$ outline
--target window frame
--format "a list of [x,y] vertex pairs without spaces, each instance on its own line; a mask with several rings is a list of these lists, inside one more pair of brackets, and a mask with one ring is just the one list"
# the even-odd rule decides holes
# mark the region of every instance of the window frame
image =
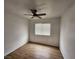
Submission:
[[[34,26],[34,35],[37,36],[51,36],[51,31],[52,27],[51,29],[51,23],[35,23]],[[50,24],[50,34],[48,35],[40,34],[36,34],[35,31],[35,25],[37,24]]]

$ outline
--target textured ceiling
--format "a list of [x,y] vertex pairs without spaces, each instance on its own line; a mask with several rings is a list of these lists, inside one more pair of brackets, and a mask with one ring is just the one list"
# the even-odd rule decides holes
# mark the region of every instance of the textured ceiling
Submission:
[[38,9],[38,13],[42,13],[42,12],[47,14],[48,15],[42,17],[45,18],[49,18],[58,17],[62,15],[64,11],[65,12],[74,2],[74,0],[5,0],[5,14],[7,12],[16,14],[16,15],[27,18],[31,18],[28,16],[23,15],[26,13],[27,14],[31,13],[29,9],[31,8],[35,8]]

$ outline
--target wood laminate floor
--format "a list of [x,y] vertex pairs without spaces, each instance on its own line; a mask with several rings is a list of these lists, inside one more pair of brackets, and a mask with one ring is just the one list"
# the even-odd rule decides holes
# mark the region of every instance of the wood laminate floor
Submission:
[[32,43],[27,43],[29,44],[26,44],[20,48],[6,56],[5,55],[5,59],[63,59],[62,55],[61,54],[59,49],[58,48],[46,46]]

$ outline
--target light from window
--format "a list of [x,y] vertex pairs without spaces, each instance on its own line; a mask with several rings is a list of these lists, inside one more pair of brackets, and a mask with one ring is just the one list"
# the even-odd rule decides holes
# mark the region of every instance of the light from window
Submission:
[[38,24],[35,24],[35,35],[45,35],[50,36],[50,24],[48,23],[43,23],[45,24],[40,23],[36,23]]

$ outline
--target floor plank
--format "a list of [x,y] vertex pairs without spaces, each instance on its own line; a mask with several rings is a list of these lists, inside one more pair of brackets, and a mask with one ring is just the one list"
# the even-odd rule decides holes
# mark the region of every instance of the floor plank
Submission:
[[5,55],[5,59],[63,59],[62,55],[61,54],[59,49],[55,47],[51,47],[37,44],[31,43],[27,43],[29,44],[26,44],[20,48],[10,54],[6,56]]

